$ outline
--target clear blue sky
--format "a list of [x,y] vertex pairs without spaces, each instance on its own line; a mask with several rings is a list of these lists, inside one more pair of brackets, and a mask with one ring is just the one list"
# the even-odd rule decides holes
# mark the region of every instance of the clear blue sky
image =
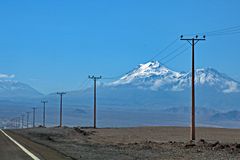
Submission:
[[[29,84],[40,91],[46,93],[53,92],[59,90],[67,90],[78,89],[89,74],[95,74],[109,77],[121,74],[130,70],[137,65],[144,62],[152,57],[160,50],[182,34],[209,31],[239,25],[240,9],[240,0],[132,0],[50,0],[43,0],[39,1],[33,0],[13,0],[11,1],[0,1],[0,73],[16,75],[15,79],[22,82]],[[240,81],[239,61],[240,57],[240,36],[234,35],[215,37],[207,37],[207,41],[199,43],[196,48],[196,64],[198,68],[208,67],[212,67],[227,74],[235,79]],[[179,71],[190,71],[190,65],[191,49],[188,52],[178,57],[172,61],[168,65],[171,69]],[[183,41],[178,41],[176,46],[183,44]],[[164,53],[155,59],[160,60]]]

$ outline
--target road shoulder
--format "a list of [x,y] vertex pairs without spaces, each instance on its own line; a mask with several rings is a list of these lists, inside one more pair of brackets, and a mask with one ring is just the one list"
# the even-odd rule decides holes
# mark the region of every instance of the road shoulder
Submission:
[[28,139],[14,132],[10,131],[5,131],[7,134],[18,142],[42,160],[51,160],[55,159],[60,160],[71,160],[72,158],[64,156],[64,155],[46,146],[39,144]]

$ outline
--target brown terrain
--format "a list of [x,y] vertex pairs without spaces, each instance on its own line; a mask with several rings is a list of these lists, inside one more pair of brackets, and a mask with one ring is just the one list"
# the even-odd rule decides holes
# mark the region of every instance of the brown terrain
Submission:
[[147,159],[152,160],[181,159],[200,159],[213,160],[240,159],[240,129],[201,128],[197,128],[197,140],[193,142],[189,140],[189,128],[179,127],[148,127],[126,128],[106,128],[102,129],[82,128],[72,128],[65,127],[61,128],[39,128],[7,131],[21,143],[21,136],[25,139],[31,140],[32,142],[49,148],[66,157],[73,159],[82,159],[86,160],[89,159],[98,160],[102,159],[107,160],[143,160]]

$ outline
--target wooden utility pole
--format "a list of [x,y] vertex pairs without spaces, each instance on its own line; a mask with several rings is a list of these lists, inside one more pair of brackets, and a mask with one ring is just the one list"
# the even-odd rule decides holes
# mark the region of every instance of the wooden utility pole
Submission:
[[18,117],[18,128],[21,128],[21,117]]
[[17,130],[18,126],[18,122],[17,118],[14,119],[15,123],[15,127]]
[[58,95],[60,95],[60,123],[59,127],[62,127],[62,100],[63,102],[62,98],[65,93],[66,95],[66,92],[57,92]]
[[18,121],[18,117],[16,117],[15,119],[14,117],[15,125],[16,130],[19,126]]
[[97,77],[93,76],[90,76],[87,78],[95,80],[94,81],[94,128],[96,128],[96,103],[97,105],[96,98],[96,86],[97,88],[96,83],[97,80],[103,78],[101,76]]
[[22,120],[21,118],[22,122],[22,130],[24,127],[24,115],[21,115]]
[[29,125],[29,116],[30,112],[26,112],[27,116],[27,121],[26,126],[28,129]]
[[203,38],[198,38],[198,36],[191,38],[183,38],[183,37],[182,35],[180,40],[184,40],[189,42],[191,44],[192,48],[192,105],[191,122],[191,127],[190,136],[191,140],[195,140],[196,139],[195,132],[195,52],[194,54],[195,47],[194,49],[196,43],[200,41],[206,40],[204,34]]
[[35,128],[35,115],[36,107],[31,108],[33,109],[33,126],[31,127]]
[[41,103],[43,103],[43,127],[45,127],[45,123],[46,115],[45,111],[46,103],[48,103],[48,101],[46,101],[42,100]]

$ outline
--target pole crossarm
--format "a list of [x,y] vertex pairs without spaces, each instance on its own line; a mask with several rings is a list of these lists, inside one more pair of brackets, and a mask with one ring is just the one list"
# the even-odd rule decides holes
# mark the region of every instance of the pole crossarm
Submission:
[[66,94],[66,92],[57,92],[57,94],[62,95]]
[[99,77],[93,76],[88,76],[89,79],[98,80],[98,79],[102,79],[102,76],[97,76]]
[[204,38],[182,38],[179,40],[184,40],[191,41],[193,39],[197,41],[202,40],[207,40]]

